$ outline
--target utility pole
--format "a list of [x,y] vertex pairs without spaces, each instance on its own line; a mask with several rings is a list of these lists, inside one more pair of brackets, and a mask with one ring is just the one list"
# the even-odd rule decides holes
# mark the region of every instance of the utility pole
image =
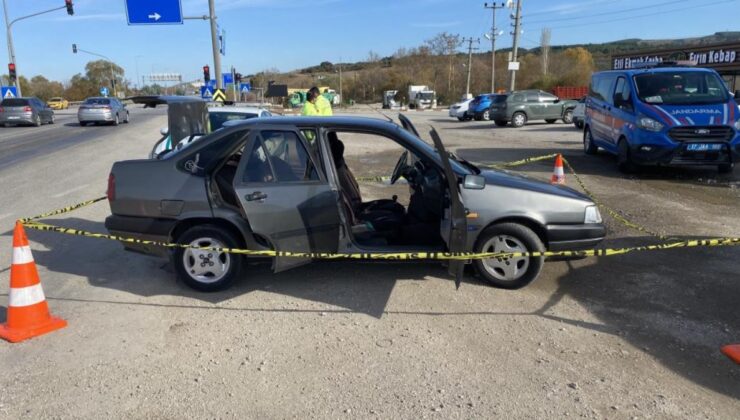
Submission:
[[338,63],[339,79],[339,96],[340,100],[339,105],[341,107],[343,103],[343,99],[342,82],[342,67],[341,60],[342,62],[342,57],[340,57],[340,62]]
[[492,11],[492,27],[490,35],[490,39],[492,44],[491,48],[492,60],[491,83],[491,93],[495,93],[495,47],[496,39],[498,35],[496,26],[495,22],[496,18],[496,13],[497,9],[505,8],[505,3],[501,2],[499,6],[495,1],[489,5],[488,3],[484,3],[484,8],[491,9]]
[[[521,30],[521,16],[522,0],[517,0],[516,6],[516,10],[514,18],[513,48],[512,49],[512,62],[517,62],[517,58],[519,42],[519,38]],[[516,70],[512,69],[510,72],[510,85],[509,90],[514,92],[516,81]]]
[[219,89],[223,89],[223,83],[221,69],[221,60],[218,42],[217,25],[217,18],[215,12],[214,0],[209,0],[209,15],[211,30],[212,44],[214,63],[214,69],[216,80],[216,87]]
[[480,48],[473,48],[473,42],[480,43],[480,39],[475,39],[471,38],[463,38],[462,42],[468,42],[468,60],[466,92],[466,98],[468,98],[470,94],[471,75],[472,65],[472,53],[474,49],[477,50]]
[[[73,5],[71,0],[65,0],[65,5],[24,16],[15,19],[9,22],[7,4],[6,0],[3,0],[3,5],[6,28],[9,59],[9,64],[16,65],[15,57],[15,53],[13,45],[12,32],[12,25],[18,21],[59,10],[66,9],[69,15],[73,15],[74,13]],[[22,96],[20,81],[20,76],[16,76],[15,83],[18,96]]]

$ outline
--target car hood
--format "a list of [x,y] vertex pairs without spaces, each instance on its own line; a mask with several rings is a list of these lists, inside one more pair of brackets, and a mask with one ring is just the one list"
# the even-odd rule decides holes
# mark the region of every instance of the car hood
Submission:
[[561,185],[553,185],[504,170],[482,170],[480,175],[484,177],[487,185],[494,185],[509,188],[525,190],[546,194],[587,201],[592,201],[589,197],[584,194],[569,187]]
[[736,113],[736,107],[730,103],[717,103],[719,104],[697,105],[674,105],[652,104],[646,104],[648,109],[652,111],[650,117],[657,117],[658,121],[665,122],[670,126],[695,125],[701,126],[706,125],[732,125],[737,118]]

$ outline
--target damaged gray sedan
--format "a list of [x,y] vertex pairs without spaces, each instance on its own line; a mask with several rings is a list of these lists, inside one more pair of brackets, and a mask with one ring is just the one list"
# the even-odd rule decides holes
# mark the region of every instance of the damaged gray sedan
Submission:
[[[221,247],[300,252],[345,253],[391,253],[421,251],[458,252],[525,252],[593,247],[604,238],[605,231],[598,208],[588,197],[567,187],[551,185],[501,171],[484,170],[445,151],[440,139],[433,131],[434,147],[423,141],[409,120],[401,115],[401,125],[377,119],[353,117],[282,117],[241,121],[199,138],[183,148],[153,159],[116,162],[110,172],[108,195],[112,215],[105,220],[108,231],[118,235],[204,247]],[[342,138],[353,133],[372,134],[403,147],[390,179],[392,185],[403,177],[408,184],[408,199],[395,196],[371,201],[363,200],[353,174],[344,160]],[[132,250],[171,257],[179,278],[194,289],[209,291],[223,289],[233,283],[246,267],[245,256],[190,248],[171,250],[138,244],[125,244]],[[520,257],[448,262],[450,273],[460,281],[465,263],[473,263],[482,279],[494,286],[513,289],[527,285],[540,274],[544,257]],[[275,273],[310,263],[311,259],[276,256],[271,260]]]

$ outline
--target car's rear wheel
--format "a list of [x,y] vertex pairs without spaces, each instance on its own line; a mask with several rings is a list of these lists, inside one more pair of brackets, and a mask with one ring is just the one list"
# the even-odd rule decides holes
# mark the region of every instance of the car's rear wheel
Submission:
[[495,125],[500,127],[504,127],[509,123],[505,120],[496,120],[495,123]]
[[120,123],[119,115],[117,113],[114,117],[113,124],[114,126],[118,126]]
[[50,119],[49,124],[54,124],[55,122],[55,116],[53,113]]
[[124,121],[124,123],[128,124],[130,121],[130,116],[128,111],[127,110],[126,115]]
[[553,124],[558,120],[554,119],[547,119],[544,121],[548,124]]
[[525,113],[521,112],[517,112],[513,114],[512,119],[512,126],[516,128],[520,128],[524,126],[525,125],[527,121],[527,117]]
[[[474,264],[481,277],[488,283],[496,287],[508,289],[517,289],[525,286],[535,280],[539,274],[544,262],[544,257],[520,256],[504,257],[474,260]],[[476,243],[475,252],[480,253],[517,253],[544,252],[545,248],[541,240],[532,230],[525,226],[517,223],[501,223],[489,227],[481,233]]]
[[592,134],[590,128],[585,130],[584,129],[583,142],[584,152],[589,155],[593,155],[597,153],[598,147],[594,143]]
[[457,119],[461,122],[465,121],[467,119],[464,117],[457,117]]
[[36,115],[36,116],[33,123],[34,126],[39,127],[42,125],[42,121],[41,120],[40,115]]
[[584,122],[580,120],[574,122],[574,126],[578,129],[583,129],[584,125]]
[[223,248],[239,248],[239,242],[233,234],[227,230],[213,225],[203,225],[193,227],[184,232],[176,241],[181,244],[189,245],[194,248],[177,248],[174,254],[175,267],[179,278],[187,285],[197,290],[208,292],[222,290],[230,286],[241,271],[243,260],[241,255],[231,254],[216,250],[196,249],[200,247]]
[[563,118],[562,117],[563,122],[567,124],[571,124],[573,121],[573,109],[568,109],[564,111]]
[[722,174],[724,174],[732,172],[734,167],[734,163],[730,163],[728,164],[724,164],[718,165],[718,172]]
[[617,165],[619,170],[624,173],[629,174],[636,172],[638,168],[636,164],[633,162],[629,148],[628,142],[625,138],[619,139],[618,148]]

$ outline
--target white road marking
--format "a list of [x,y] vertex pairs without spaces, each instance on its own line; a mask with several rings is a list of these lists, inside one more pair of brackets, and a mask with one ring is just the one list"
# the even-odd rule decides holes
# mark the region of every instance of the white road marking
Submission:
[[85,184],[59,193],[51,196],[54,198],[59,198],[80,190],[85,188],[90,184]]
[[0,220],[6,218],[13,215],[11,214],[13,213],[6,213],[4,214],[0,214]]

